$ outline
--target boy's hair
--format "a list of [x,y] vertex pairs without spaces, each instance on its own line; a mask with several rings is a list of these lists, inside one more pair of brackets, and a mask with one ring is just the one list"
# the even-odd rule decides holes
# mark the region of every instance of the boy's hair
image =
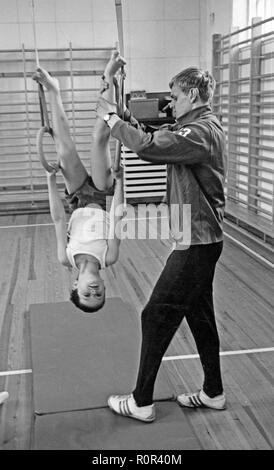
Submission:
[[87,313],[94,313],[102,308],[105,303],[105,291],[101,301],[102,302],[95,306],[87,306],[81,303],[79,297],[77,288],[73,289],[72,289],[70,296],[70,299],[76,307]]
[[172,88],[174,84],[177,84],[180,89],[186,94],[191,88],[197,88],[199,92],[200,99],[204,102],[211,101],[213,96],[214,91],[216,84],[216,82],[212,75],[207,71],[201,70],[195,67],[189,67],[176,75],[172,78],[169,84],[169,87]]

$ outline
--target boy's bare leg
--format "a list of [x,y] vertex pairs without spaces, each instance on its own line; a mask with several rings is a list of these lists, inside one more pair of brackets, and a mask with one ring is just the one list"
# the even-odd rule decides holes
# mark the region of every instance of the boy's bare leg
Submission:
[[87,177],[87,172],[83,164],[80,159],[70,135],[69,124],[63,107],[58,80],[50,75],[49,75],[47,71],[39,67],[33,76],[34,80],[42,84],[48,91],[50,101],[53,132],[55,145],[68,193],[71,194],[81,186]]
[[[98,118],[97,117],[94,129],[91,163],[91,172],[94,183],[97,188],[103,190],[110,188],[113,184],[113,178],[111,164],[111,156],[109,146],[109,142],[110,132],[109,128],[103,120]],[[105,69],[104,76],[104,82],[107,84],[106,88],[102,93],[105,99],[113,103],[116,103],[115,87],[113,81],[117,72],[125,62],[123,58],[120,55],[118,51],[114,51]]]

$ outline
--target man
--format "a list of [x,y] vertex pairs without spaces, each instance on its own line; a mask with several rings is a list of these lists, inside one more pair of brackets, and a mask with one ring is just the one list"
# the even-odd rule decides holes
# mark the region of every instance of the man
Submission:
[[153,402],[153,393],[156,376],[163,356],[182,320],[185,316],[196,343],[204,373],[204,381],[202,389],[196,393],[178,395],[177,399],[180,405],[193,408],[201,406],[220,410],[225,408],[225,397],[222,384],[219,355],[219,339],[215,321],[212,290],[215,266],[222,250],[223,242],[222,226],[225,200],[224,193],[225,168],[226,164],[225,135],[219,121],[212,112],[210,107],[215,85],[213,77],[208,73],[195,68],[188,68],[175,76],[169,84],[171,91],[171,105],[177,121],[174,125],[165,126],[153,132],[134,123],[126,123],[117,116],[115,106],[100,98],[98,104],[98,115],[104,119],[111,130],[111,135],[119,140],[144,160],[159,164],[167,164],[167,203],[170,209],[171,227],[172,223],[173,206],[179,206],[180,216],[179,231],[183,232],[183,205],[191,205],[191,239],[186,242],[177,241],[175,248],[170,255],[147,304],[142,313],[142,342],[139,369],[135,390],[129,395],[111,396],[108,401],[109,407],[116,413],[150,423],[155,419],[155,406]]

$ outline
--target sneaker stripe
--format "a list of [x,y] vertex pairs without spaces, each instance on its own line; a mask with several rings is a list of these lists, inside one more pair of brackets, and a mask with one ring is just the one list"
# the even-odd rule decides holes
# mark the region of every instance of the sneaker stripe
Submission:
[[124,400],[121,402],[122,404],[123,415],[126,415],[127,414],[126,407],[126,400]]
[[190,402],[193,407],[197,407],[196,400],[195,402],[194,396],[190,396],[188,397]]
[[126,413],[125,414],[124,400],[120,400],[119,405],[119,410],[121,415],[125,415]]
[[189,398],[194,407],[200,407],[202,404],[200,400],[198,395],[191,395]]
[[200,398],[200,394],[197,394],[196,397],[196,401],[197,399],[198,406],[204,406],[204,405]]
[[124,406],[125,412],[127,415],[131,415],[131,413],[128,402],[128,397],[124,402]]

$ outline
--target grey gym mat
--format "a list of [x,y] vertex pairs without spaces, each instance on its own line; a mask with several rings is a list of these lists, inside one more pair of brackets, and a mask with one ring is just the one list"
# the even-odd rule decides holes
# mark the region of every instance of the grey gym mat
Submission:
[[152,423],[145,423],[129,418],[121,417],[115,414],[110,410],[105,408],[101,409],[52,414],[35,417],[34,450],[116,450],[120,449],[127,450],[194,450],[202,449],[189,424],[187,417],[188,410],[184,411],[174,402],[156,402],[157,419]]
[[[84,314],[70,302],[66,302],[43,304],[34,304],[30,306],[31,343],[33,372],[34,410],[38,414],[94,408],[105,406],[107,402],[107,397],[111,394],[129,393],[134,389],[139,358],[140,340],[140,322],[135,312],[118,297],[107,299],[104,308],[94,314]],[[166,399],[173,396],[172,387],[164,370],[161,365],[155,388],[155,399]]]

